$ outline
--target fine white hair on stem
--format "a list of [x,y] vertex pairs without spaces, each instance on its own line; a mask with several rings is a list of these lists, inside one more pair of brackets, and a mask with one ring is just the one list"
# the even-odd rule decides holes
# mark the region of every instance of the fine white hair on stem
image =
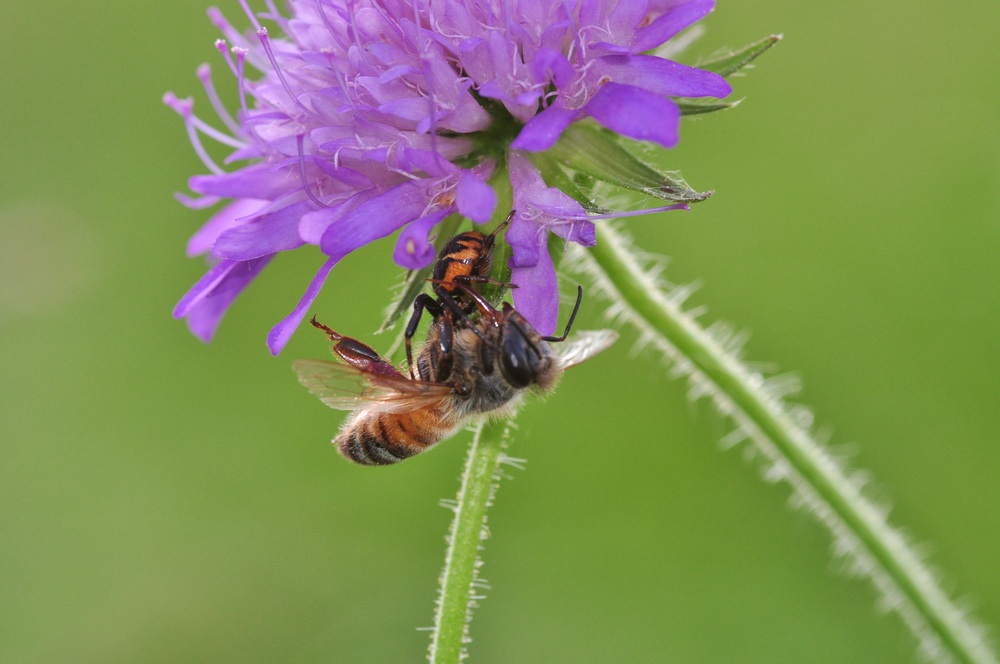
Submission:
[[597,245],[588,250],[572,246],[563,264],[591,278],[595,292],[608,301],[610,316],[637,329],[642,345],[658,352],[669,365],[669,376],[687,379],[691,400],[706,399],[735,426],[720,442],[727,449],[749,442],[742,449],[758,462],[764,480],[774,483],[784,482],[790,489],[789,503],[817,519],[833,536],[833,554],[848,574],[868,579],[876,589],[878,609],[897,613],[918,639],[920,654],[935,662],[997,663],[997,659],[982,627],[973,620],[966,605],[953,601],[943,587],[939,573],[926,563],[926,552],[903,531],[889,523],[886,500],[871,497],[869,473],[847,467],[843,448],[832,452],[825,444],[828,431],[814,431],[814,417],[808,408],[786,402],[786,397],[797,392],[801,383],[794,374],[774,375],[767,365],[751,364],[742,359],[748,335],[727,324],[703,325],[681,305],[690,295],[689,289],[668,283],[662,273],[663,260],[641,254],[619,228],[609,224],[599,232]]
[[500,481],[506,474],[501,465],[515,466],[521,461],[507,456],[504,452],[509,442],[511,426],[510,420],[495,422],[484,420],[475,425],[473,439],[462,475],[462,481],[456,499],[441,501],[442,505],[453,511],[454,515],[447,539],[447,548],[444,567],[441,574],[428,658],[431,664],[451,664],[465,660],[468,655],[466,646],[471,640],[469,628],[473,613],[492,586],[479,574],[483,563],[480,555],[484,543],[490,536],[486,514],[493,501]]

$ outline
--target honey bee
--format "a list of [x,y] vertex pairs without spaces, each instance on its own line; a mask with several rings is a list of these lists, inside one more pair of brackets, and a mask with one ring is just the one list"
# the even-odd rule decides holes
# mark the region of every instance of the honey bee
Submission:
[[618,337],[611,329],[579,333],[556,354],[549,342],[565,342],[579,307],[582,289],[564,333],[558,337],[544,337],[507,302],[499,310],[474,291],[462,285],[463,293],[479,309],[479,317],[458,326],[449,313],[436,318],[416,359],[418,378],[410,378],[364,343],[342,335],[312,318],[312,324],[325,332],[334,343],[332,350],[342,361],[297,360],[293,366],[301,383],[329,407],[353,412],[332,442],[343,456],[361,465],[390,465],[428,449],[476,418],[511,414],[528,391],[551,392],[565,370],[608,348]]
[[507,288],[512,288],[517,286],[488,278],[492,265],[493,246],[498,233],[509,225],[515,213],[511,211],[507,218],[488,235],[475,231],[469,231],[453,237],[440,251],[431,276],[432,289],[437,296],[437,300],[425,293],[418,295],[413,302],[414,311],[404,331],[406,355],[411,378],[415,378],[413,366],[412,342],[424,310],[429,311],[435,320],[449,310],[455,322],[462,321],[475,310],[476,306],[467,295],[471,285],[488,283]]

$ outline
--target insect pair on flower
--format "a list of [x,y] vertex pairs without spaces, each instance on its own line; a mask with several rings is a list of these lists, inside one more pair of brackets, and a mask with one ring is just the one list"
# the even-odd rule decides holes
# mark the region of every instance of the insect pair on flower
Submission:
[[[512,306],[505,302],[498,310],[476,288],[486,283],[506,288],[517,286],[490,279],[495,236],[509,224],[514,212],[488,236],[476,231],[459,234],[444,245],[435,264],[431,281],[435,298],[425,293],[415,297],[412,316],[404,331],[408,376],[364,343],[341,334],[312,318],[312,324],[325,332],[334,343],[332,350],[340,361],[299,360],[293,364],[301,383],[332,408],[354,411],[333,441],[343,456],[362,465],[385,465],[395,463],[425,450],[456,432],[463,425],[480,417],[510,415],[528,391],[551,392],[564,370],[607,348],[618,336],[610,331],[581,333],[557,353],[549,343],[566,341],[582,300],[582,288],[578,288],[577,299],[562,336],[543,336]],[[427,337],[413,358],[412,342],[424,310],[433,316]]]

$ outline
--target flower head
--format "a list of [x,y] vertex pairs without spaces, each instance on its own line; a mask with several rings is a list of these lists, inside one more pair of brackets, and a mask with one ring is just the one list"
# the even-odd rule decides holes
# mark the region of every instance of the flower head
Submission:
[[[200,198],[179,197],[192,208],[229,200],[188,243],[189,255],[208,253],[214,264],[174,309],[200,339],[209,340],[229,305],[276,254],[312,244],[327,256],[296,307],[268,336],[269,349],[277,355],[298,326],[334,265],[351,251],[401,229],[392,258],[404,268],[421,268],[435,259],[430,238],[437,223],[454,212],[482,224],[501,213],[493,183],[508,178],[517,215],[509,230],[516,304],[544,335],[554,330],[557,295],[554,269],[547,247],[548,232],[585,245],[594,243],[594,228],[581,204],[549,185],[529,155],[553,147],[570,124],[588,118],[621,135],[670,147],[677,142],[680,112],[671,97],[724,97],[731,90],[722,76],[647,54],[710,12],[713,0],[512,0],[469,3],[456,0],[290,0],[290,16],[281,16],[270,0],[265,18],[278,24],[286,37],[274,40],[242,0],[254,30],[245,36],[213,9],[208,14],[226,38],[215,43],[238,86],[240,106],[234,118],[219,101],[207,65],[198,71],[224,132],[194,116],[191,103],[168,93],[164,101],[181,115],[209,173],[190,178],[189,186]],[[204,135],[233,149],[222,168],[201,147]],[[257,79],[247,74],[248,66],[261,73]]]

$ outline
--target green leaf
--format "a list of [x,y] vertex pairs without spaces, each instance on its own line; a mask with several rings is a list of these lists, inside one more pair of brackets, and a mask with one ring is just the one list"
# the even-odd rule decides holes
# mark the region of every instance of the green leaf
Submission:
[[675,98],[674,100],[680,108],[682,115],[692,115],[708,113],[728,109],[737,106],[743,100],[738,100],[730,102],[726,102],[713,99]]
[[559,161],[548,151],[546,152],[528,153],[532,162],[542,175],[545,183],[560,190],[578,202],[588,211],[594,213],[604,213],[608,211],[596,205],[593,195],[595,180],[588,174],[575,171],[572,175],[562,168]]
[[688,203],[699,202],[709,197],[712,192],[698,192],[690,187],[678,172],[660,171],[642,161],[611,132],[592,124],[576,123],[567,128],[558,142],[547,153],[562,166],[616,186],[636,191],[651,197],[676,202]]
[[748,66],[751,62],[766,51],[783,38],[783,34],[769,36],[734,51],[730,51],[716,55],[707,61],[697,64],[698,68],[713,72],[725,77],[729,76]]

